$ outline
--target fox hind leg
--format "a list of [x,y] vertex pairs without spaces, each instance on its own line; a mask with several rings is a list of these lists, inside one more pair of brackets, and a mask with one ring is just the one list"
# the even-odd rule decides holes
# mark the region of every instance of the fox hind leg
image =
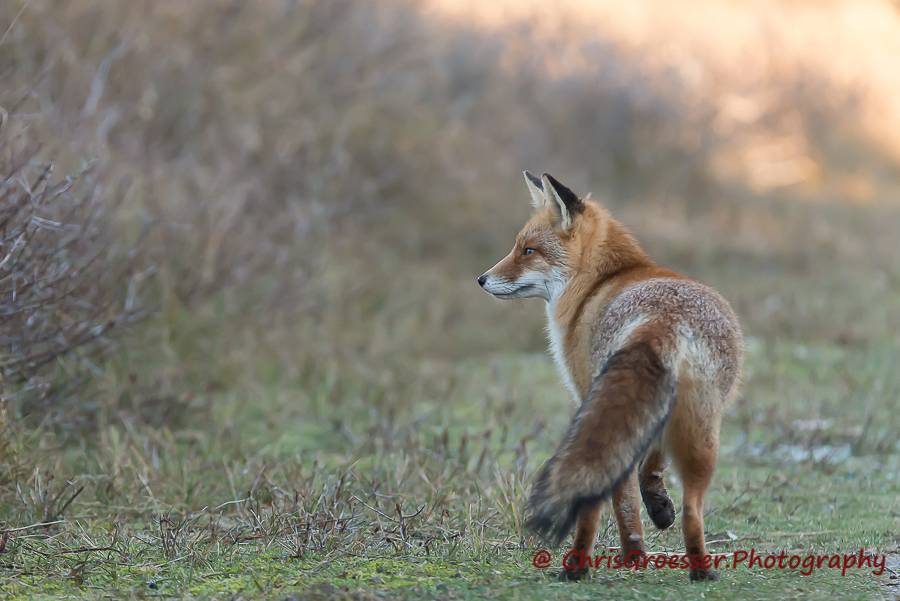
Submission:
[[690,421],[679,419],[680,415],[675,414],[673,422],[674,428],[670,446],[675,465],[683,484],[682,526],[686,552],[691,562],[690,579],[694,581],[703,580],[718,580],[718,573],[710,567],[711,559],[706,552],[704,529],[704,497],[713,475],[718,451],[718,419],[714,418],[709,422],[698,427],[695,414]]
[[613,493],[613,506],[617,522],[621,544],[621,552],[624,563],[629,566],[640,561],[645,554],[644,539],[640,515],[641,510],[640,505],[638,470],[634,468],[629,475],[618,484]]
[[[638,469],[633,469],[630,474],[619,483],[613,491],[612,502],[619,532],[623,559],[626,565],[632,565],[636,562],[640,562],[645,552],[643,532],[640,516],[640,503]],[[576,523],[576,531],[572,549],[567,558],[567,562],[560,574],[560,580],[581,580],[589,575],[591,564],[591,554],[598,530],[603,503],[598,501],[586,502],[579,508]]]
[[590,572],[590,559],[597,533],[603,504],[601,501],[587,501],[579,508],[576,523],[576,531],[572,549],[566,559],[566,563],[558,579],[571,581],[580,580],[588,576]]

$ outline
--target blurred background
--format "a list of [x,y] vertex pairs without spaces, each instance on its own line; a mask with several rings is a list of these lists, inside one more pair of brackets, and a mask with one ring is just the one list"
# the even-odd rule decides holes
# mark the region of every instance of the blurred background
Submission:
[[[797,436],[792,417],[827,417],[832,438],[860,453],[859,439],[882,451],[894,444],[900,314],[900,5],[889,1],[691,2],[396,0],[159,1],[7,0],[0,5],[0,308],[0,372],[7,430],[4,478],[43,491],[17,495],[7,511],[53,517],[78,481],[89,486],[73,507],[96,501],[129,470],[104,464],[125,443],[138,455],[122,460],[146,480],[174,478],[164,465],[134,458],[188,446],[247,459],[339,447],[373,448],[416,425],[440,433],[451,410],[470,416],[487,402],[476,391],[423,418],[469,376],[458,367],[510,356],[527,358],[544,350],[543,309],[535,302],[501,303],[478,291],[473,279],[506,253],[530,209],[521,171],[551,172],[580,194],[590,192],[631,228],[657,261],[720,288],[742,318],[751,354],[746,397],[736,420],[773,428],[760,440]],[[548,363],[546,379],[556,407],[568,407]],[[252,441],[281,441],[277,451]]]

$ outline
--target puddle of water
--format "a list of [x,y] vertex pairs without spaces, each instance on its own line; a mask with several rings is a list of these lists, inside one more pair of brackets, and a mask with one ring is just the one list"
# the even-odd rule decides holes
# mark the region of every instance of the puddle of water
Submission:
[[750,456],[775,458],[799,463],[804,462],[828,463],[837,464],[846,460],[852,456],[852,446],[848,444],[805,446],[794,444],[781,444],[772,448],[762,445],[753,445],[746,451]]

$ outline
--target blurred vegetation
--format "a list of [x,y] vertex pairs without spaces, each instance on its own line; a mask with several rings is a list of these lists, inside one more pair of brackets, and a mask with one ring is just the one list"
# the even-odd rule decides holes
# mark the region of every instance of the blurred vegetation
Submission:
[[[19,0],[0,4],[1,219],[14,214],[13,229],[0,229],[3,261],[20,230],[65,248],[43,277],[72,273],[65,305],[40,305],[38,335],[55,336],[47,361],[26,360],[20,341],[29,326],[7,308],[31,256],[1,268],[3,400],[9,419],[0,458],[4,521],[16,526],[108,511],[112,521],[137,520],[154,531],[155,551],[170,559],[194,545],[210,550],[222,540],[220,529],[269,544],[315,550],[358,549],[373,533],[353,526],[336,535],[342,514],[401,516],[379,545],[401,549],[522,543],[517,499],[541,446],[542,413],[560,413],[565,395],[548,372],[535,371],[544,401],[510,380],[529,380],[534,358],[482,373],[482,362],[543,350],[542,313],[536,306],[488,300],[471,281],[505,252],[529,211],[521,169],[553,172],[581,193],[591,192],[630,226],[658,260],[720,288],[742,317],[753,358],[746,403],[736,412],[745,458],[762,449],[847,444],[858,455],[896,454],[896,377],[885,365],[896,359],[900,326],[899,204],[900,160],[872,138],[864,120],[867,89],[804,63],[780,64],[775,56],[753,90],[742,89],[697,56],[657,60],[652,39],[637,47],[561,11],[554,20],[516,17],[494,26],[442,16],[424,2],[351,0],[136,2]],[[418,498],[429,500],[412,536],[401,523]],[[832,420],[806,437],[789,425],[804,416]],[[55,335],[60,319],[92,339]],[[89,547],[73,529],[58,544]],[[27,361],[28,374],[15,378],[6,366]],[[96,226],[94,242],[66,235]],[[698,94],[696,69],[709,80]],[[34,185],[51,163],[54,175]]]

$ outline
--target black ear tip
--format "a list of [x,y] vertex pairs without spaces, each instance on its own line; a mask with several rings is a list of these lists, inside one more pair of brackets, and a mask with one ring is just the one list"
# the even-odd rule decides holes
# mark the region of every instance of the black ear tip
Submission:
[[568,188],[564,185],[556,178],[551,174],[546,172],[542,174],[542,178],[546,178],[555,189],[560,190],[568,190]]
[[542,178],[546,178],[550,185],[564,203],[570,207],[580,207],[580,199],[573,191],[559,181],[549,173],[543,173]]
[[526,179],[538,188],[543,190],[543,185],[541,179],[536,176],[527,170],[522,172]]
[[554,188],[558,191],[564,191],[569,193],[574,194],[570,189],[559,181],[559,180],[549,173],[543,173],[541,178],[546,178]]

